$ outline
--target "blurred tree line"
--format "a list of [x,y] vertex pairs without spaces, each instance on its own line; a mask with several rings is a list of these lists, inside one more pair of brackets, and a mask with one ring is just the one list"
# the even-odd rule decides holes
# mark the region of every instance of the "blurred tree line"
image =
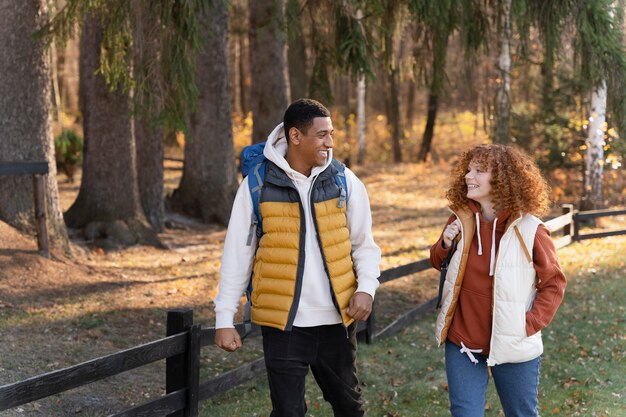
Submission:
[[[626,110],[623,0],[336,0],[30,0],[22,2],[0,1],[0,161],[48,161],[51,174],[47,178],[49,224],[55,244],[68,250],[66,226],[83,230],[88,238],[109,238],[121,244],[145,243],[159,245],[157,234],[164,226],[163,164],[165,140],[180,131],[185,133],[184,164],[181,182],[167,201],[173,208],[209,221],[227,222],[238,180],[233,135],[233,115],[252,115],[252,142],[261,142],[279,121],[289,102],[304,96],[318,99],[344,115],[357,114],[357,163],[363,163],[367,155],[366,114],[383,114],[388,125],[390,158],[395,162],[429,160],[440,109],[468,110],[482,117],[482,126],[495,143],[514,143],[537,155],[544,167],[567,166],[584,168],[582,209],[601,207],[603,167],[608,160],[617,166],[626,152]],[[59,208],[52,125],[63,125],[63,117],[77,118],[84,137],[82,181],[77,199],[63,216]],[[32,185],[25,178],[0,178],[0,219],[20,228],[32,226]],[[406,144],[415,118],[426,119],[417,152],[407,153]],[[68,142],[57,149],[78,149]]]

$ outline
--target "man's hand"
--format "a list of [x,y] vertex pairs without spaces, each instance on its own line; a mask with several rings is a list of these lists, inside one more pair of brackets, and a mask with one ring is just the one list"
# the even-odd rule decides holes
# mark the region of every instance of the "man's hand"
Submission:
[[347,314],[356,320],[366,320],[369,316],[372,310],[373,299],[371,295],[363,292],[355,292],[351,299],[347,310]]
[[216,330],[215,337],[215,344],[222,349],[229,352],[233,352],[238,349],[242,346],[242,342],[239,333],[233,328],[222,328]]

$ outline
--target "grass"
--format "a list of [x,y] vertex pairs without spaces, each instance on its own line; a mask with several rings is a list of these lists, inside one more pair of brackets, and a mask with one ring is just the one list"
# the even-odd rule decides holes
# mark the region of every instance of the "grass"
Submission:
[[[540,415],[608,417],[626,416],[626,375],[623,371],[626,352],[626,313],[623,301],[626,297],[626,268],[623,254],[626,249],[626,236],[579,242],[563,249],[558,253],[569,280],[565,299],[553,322],[543,333],[545,350],[543,356],[539,395]],[[433,331],[435,316],[433,312],[398,335],[371,345],[359,345],[358,366],[369,415],[390,417],[409,416],[435,417],[448,415],[447,387],[443,361],[443,350],[435,347]],[[203,403],[201,416],[225,417],[246,416],[269,416],[270,409],[269,392],[265,378],[260,378]],[[309,377],[306,396],[310,417],[329,417],[333,415],[329,405],[325,402],[313,378]],[[500,404],[492,384],[489,386],[485,416],[502,416]]]

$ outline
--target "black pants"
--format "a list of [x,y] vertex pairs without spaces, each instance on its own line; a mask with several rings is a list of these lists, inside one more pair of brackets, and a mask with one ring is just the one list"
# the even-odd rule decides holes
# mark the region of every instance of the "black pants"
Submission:
[[364,415],[363,404],[355,368],[356,348],[356,328],[354,324],[348,327],[348,332],[342,324],[312,327],[293,327],[292,331],[287,332],[267,327],[262,328],[265,363],[267,369],[273,409],[270,417],[304,417],[307,409],[305,402],[305,378],[310,367],[317,382],[323,393],[324,399],[332,405],[335,417],[359,417]]

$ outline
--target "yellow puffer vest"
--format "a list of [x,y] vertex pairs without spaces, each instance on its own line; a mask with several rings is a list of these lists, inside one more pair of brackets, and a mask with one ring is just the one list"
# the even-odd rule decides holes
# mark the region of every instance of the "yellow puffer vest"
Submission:
[[[301,289],[305,255],[304,249],[305,223],[298,191],[286,174],[272,163],[268,162],[265,179],[259,206],[263,223],[263,231],[255,257],[252,280],[251,319],[255,324],[277,328],[283,330],[290,330],[296,313]],[[349,302],[357,287],[356,277],[353,268],[349,235],[346,218],[346,206],[338,207],[340,190],[334,179],[336,169],[332,164],[319,175],[313,186],[311,193],[312,218],[317,229],[319,244],[332,291],[334,304],[340,313],[344,324],[349,325],[354,320],[345,313]]]

